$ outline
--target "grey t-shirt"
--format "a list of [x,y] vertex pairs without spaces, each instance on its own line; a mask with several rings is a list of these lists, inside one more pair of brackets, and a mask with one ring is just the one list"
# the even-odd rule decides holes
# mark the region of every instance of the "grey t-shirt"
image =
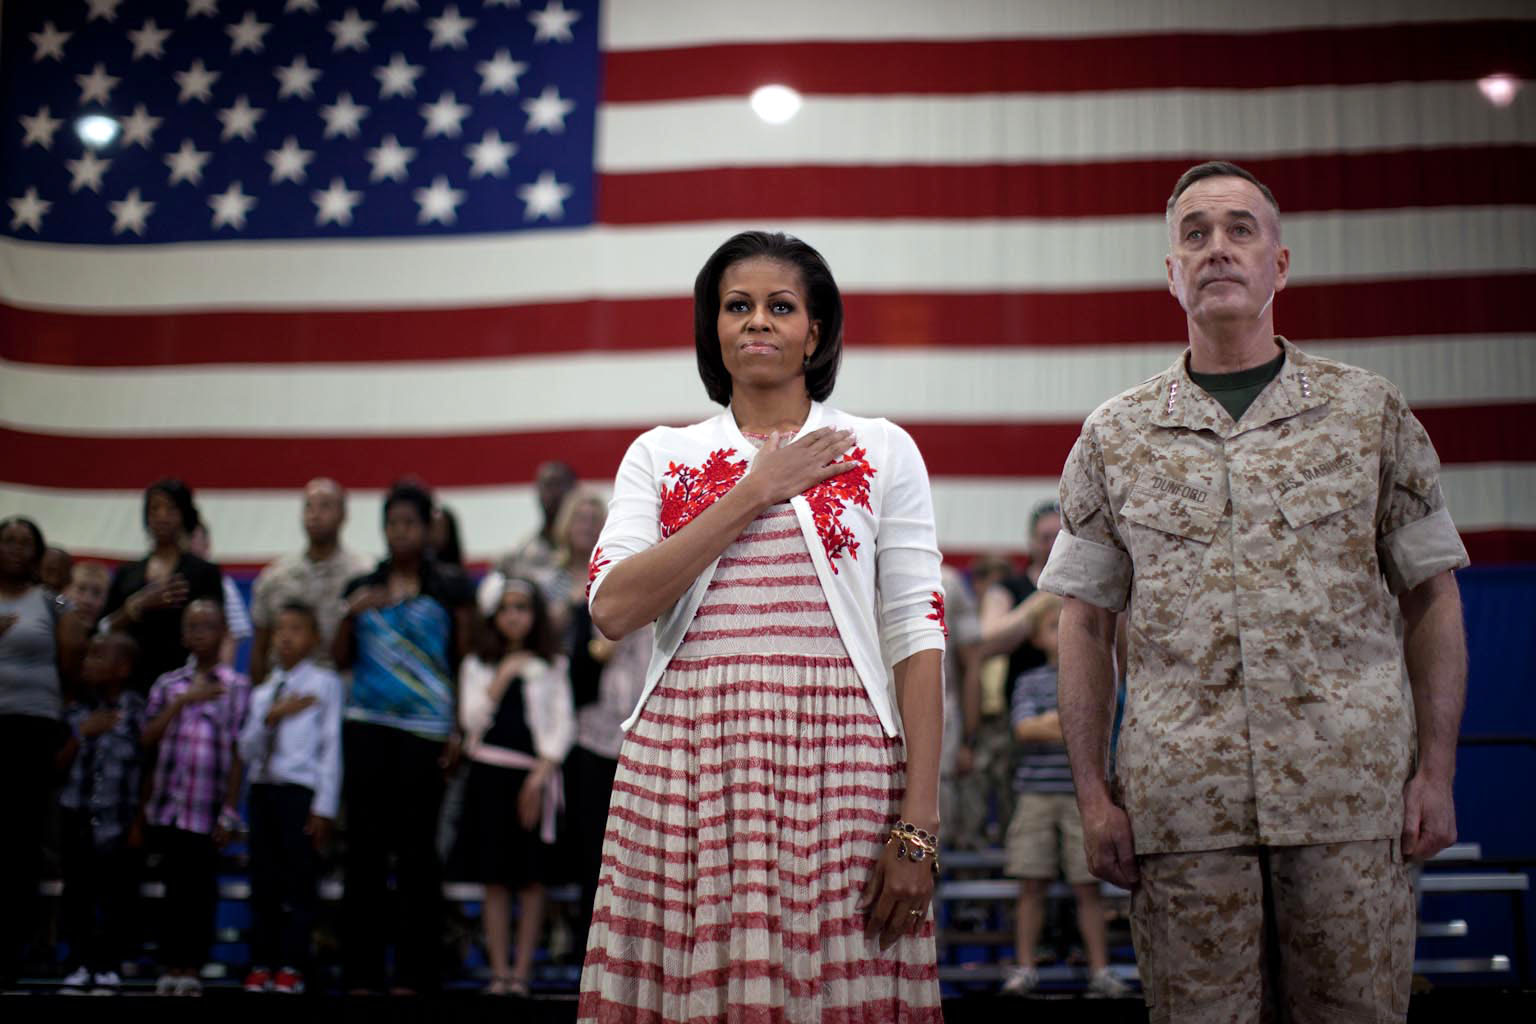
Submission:
[[61,712],[61,689],[56,657],[56,614],[54,593],[41,586],[34,586],[19,598],[0,598],[0,617],[16,616],[16,620],[0,636],[0,714],[33,716],[57,719]]

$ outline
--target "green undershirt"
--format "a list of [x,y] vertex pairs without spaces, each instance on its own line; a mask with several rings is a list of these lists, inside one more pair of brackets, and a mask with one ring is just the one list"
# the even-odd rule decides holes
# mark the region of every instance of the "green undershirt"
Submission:
[[1193,382],[1223,406],[1236,424],[1251,404],[1272,380],[1279,374],[1284,362],[1284,351],[1275,358],[1262,365],[1231,373],[1199,373],[1190,368],[1189,377]]

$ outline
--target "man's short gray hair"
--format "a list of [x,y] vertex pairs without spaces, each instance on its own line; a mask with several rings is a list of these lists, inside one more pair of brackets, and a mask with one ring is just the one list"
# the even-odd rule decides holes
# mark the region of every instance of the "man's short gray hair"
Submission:
[[1280,208],[1271,190],[1249,171],[1231,162],[1218,160],[1201,163],[1186,170],[1177,181],[1167,201],[1165,212],[1165,221],[1171,228],[1173,210],[1180,195],[1196,182],[1212,177],[1238,177],[1253,184],[1272,208],[1278,226]]

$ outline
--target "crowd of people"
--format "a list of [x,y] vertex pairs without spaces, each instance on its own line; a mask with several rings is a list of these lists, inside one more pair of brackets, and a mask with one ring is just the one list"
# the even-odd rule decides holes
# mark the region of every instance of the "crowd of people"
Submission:
[[[144,491],[145,558],[113,567],[47,546],[41,526],[18,516],[0,524],[0,728],[16,739],[2,747],[31,791],[13,796],[28,843],[10,845],[9,904],[6,966],[12,978],[41,934],[37,883],[54,870],[63,877],[55,955],[67,991],[117,992],[124,967],[145,958],[137,905],[145,878],[164,879],[156,957],[162,994],[196,994],[212,944],[220,850],[244,838],[252,894],[247,989],[299,993],[313,976],[319,876],[332,863],[345,879],[340,945],[347,992],[431,991],[441,983],[441,886],[446,877],[484,882],[484,943],[492,993],[526,994],[543,934],[546,885],[575,881],[582,891],[572,944],[585,948],[624,721],[635,709],[652,648],[649,628],[612,642],[593,626],[586,599],[587,565],[607,516],[607,496],[556,461],[538,473],[544,525],[474,582],[464,568],[454,514],[413,478],[393,486],[384,502],[385,559],[376,564],[340,544],[347,494],[334,480],[314,479],[302,491],[303,549],[278,558],[256,576],[248,605],[230,576],[209,560],[208,529],[186,484],[168,477]],[[1015,838],[1008,715],[981,698],[982,676],[1012,692],[1012,660],[1045,661],[1034,641],[1041,605],[1028,604],[1024,629],[1012,601],[1038,572],[1056,512],[1045,502],[1033,517],[1029,569],[1015,575],[1006,557],[978,561],[971,575],[946,567],[950,650],[943,811],[952,845],[979,849],[1009,830],[1010,870],[1034,893],[1058,873],[1054,864],[1013,869]],[[1021,942],[1031,964],[1039,930],[1020,904]],[[237,653],[248,638],[248,673],[236,669]],[[384,896],[392,883],[400,915]]]
[[[552,881],[581,883],[589,917],[622,721],[634,704],[650,649],[646,630],[614,644],[593,630],[584,597],[586,563],[606,513],[606,500],[559,462],[540,471],[543,528],[474,584],[462,566],[453,516],[414,478],[393,485],[384,501],[385,558],[376,564],[340,544],[346,492],[332,479],[312,480],[303,491],[304,549],[278,559],[256,576],[248,606],[230,577],[207,559],[207,528],[185,483],[167,477],[144,490],[145,558],[113,567],[47,546],[41,525],[14,515],[0,523],[0,744],[7,764],[14,839],[6,844],[4,982],[14,981],[23,963],[57,960],[67,991],[114,992],[144,953],[140,885],[151,876],[165,884],[153,934],[161,994],[196,994],[212,947],[221,849],[244,839],[251,887],[247,990],[301,992],[312,973],[319,876],[326,861],[337,861],[345,883],[340,925],[344,988],[355,993],[433,991],[440,983],[444,875],[485,883],[485,942],[493,992],[526,993],[543,922],[543,886]],[[54,951],[41,949],[39,882],[55,871],[63,877]],[[235,667],[239,640],[250,637],[248,674]],[[510,941],[513,891],[519,902],[516,942]]]

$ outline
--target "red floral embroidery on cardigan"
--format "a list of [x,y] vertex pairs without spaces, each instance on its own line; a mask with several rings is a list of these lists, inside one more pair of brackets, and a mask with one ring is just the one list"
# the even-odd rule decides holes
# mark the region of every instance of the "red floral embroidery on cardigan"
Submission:
[[671,462],[665,476],[675,479],[671,488],[664,481],[660,488],[660,535],[664,539],[676,533],[733,487],[747,473],[747,460],[728,461],[737,451],[732,448],[713,451],[699,468],[695,468]]
[[601,545],[593,550],[588,569],[588,578],[586,586],[586,595],[590,597],[592,586],[604,567],[611,563],[611,559],[603,559]]
[[940,592],[935,591],[931,593],[930,605],[934,610],[925,617],[930,620],[935,620],[940,624],[943,635],[947,640],[948,632],[945,611],[944,595]]
[[854,463],[854,467],[811,488],[804,495],[810,506],[814,523],[826,551],[833,574],[839,573],[835,560],[845,553],[856,561],[858,544],[851,529],[842,524],[840,516],[849,502],[870,512],[869,496],[870,478],[877,472],[866,460],[866,449],[857,446],[839,462]]

